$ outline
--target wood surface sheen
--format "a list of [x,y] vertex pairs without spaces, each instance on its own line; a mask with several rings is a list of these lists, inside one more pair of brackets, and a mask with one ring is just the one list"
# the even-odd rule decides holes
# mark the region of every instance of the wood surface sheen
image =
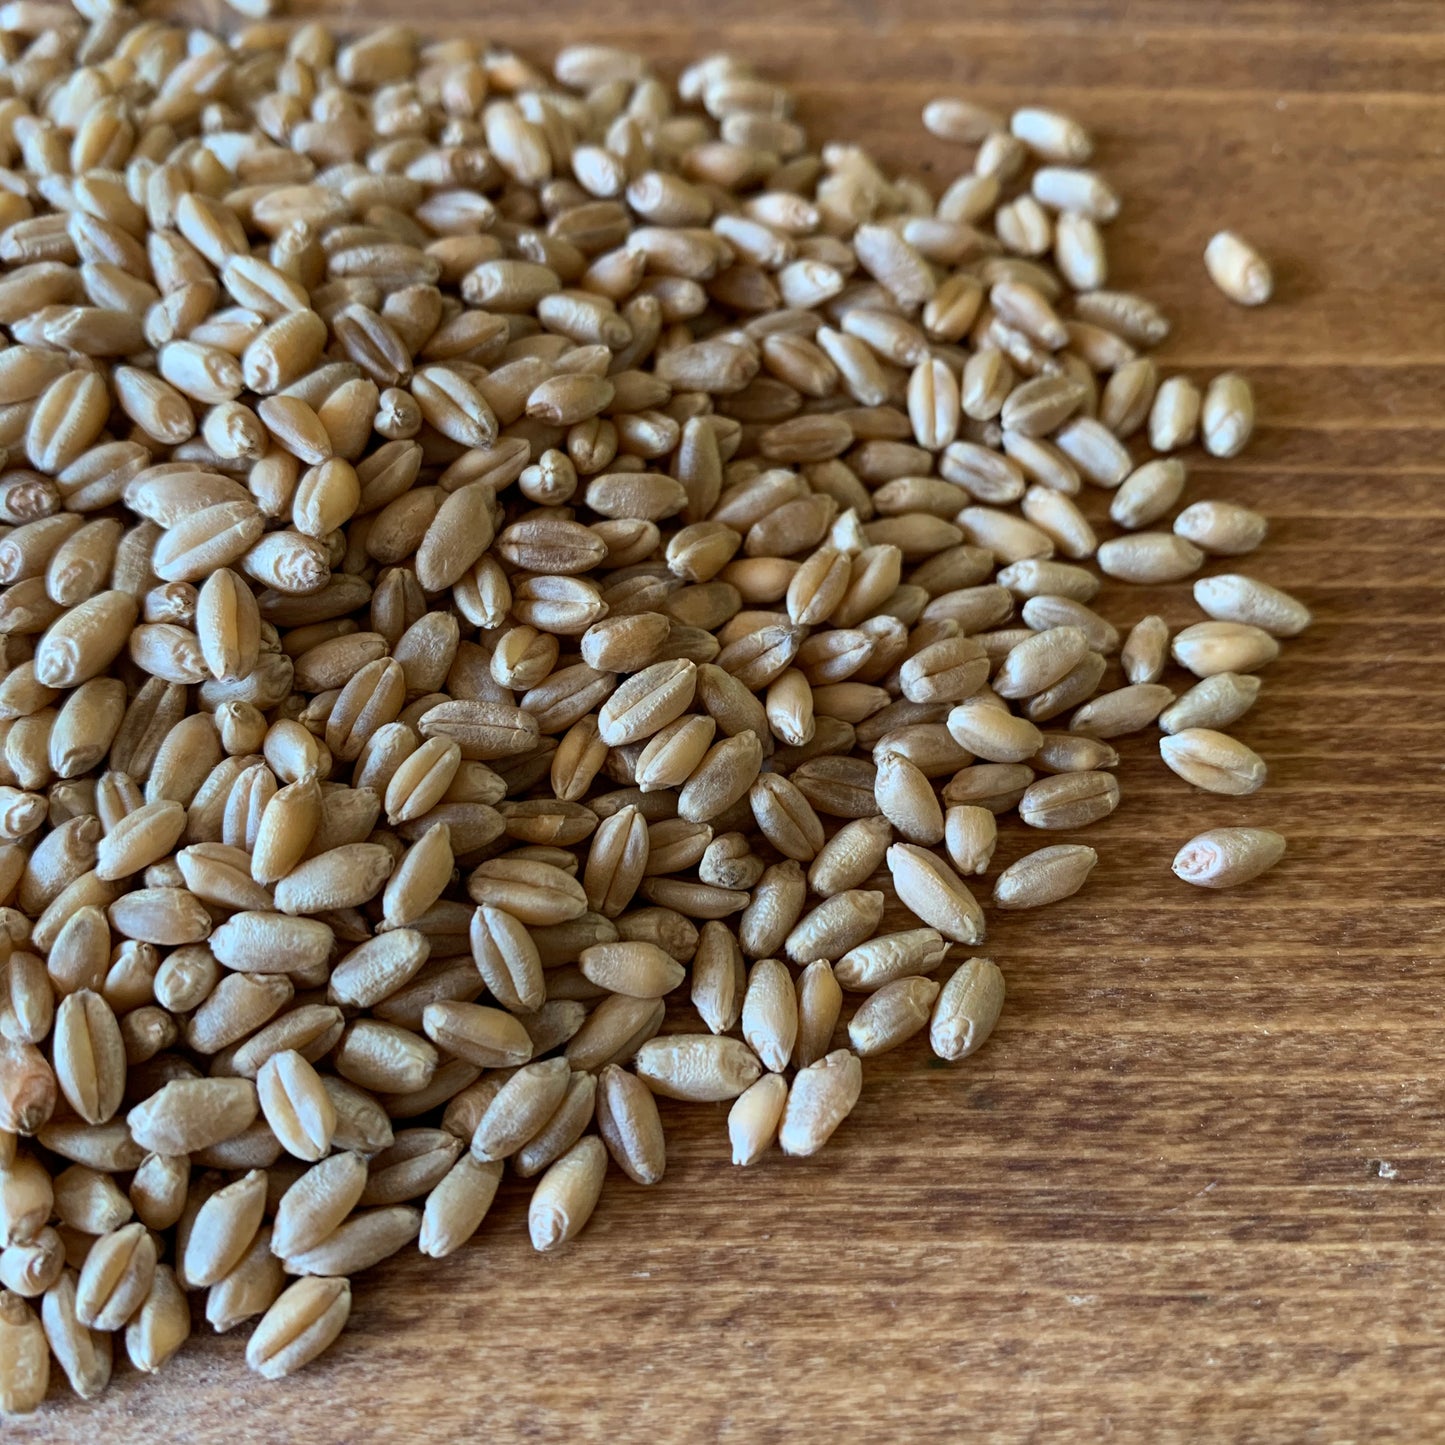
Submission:
[[[477,1241],[439,1264],[410,1250],[357,1279],[351,1326],[320,1364],[276,1387],[245,1372],[243,1335],[198,1334],[156,1380],[122,1366],[103,1401],[81,1407],[56,1383],[48,1410],[3,1432],[18,1441],[720,1440],[1428,1441],[1445,1435],[1445,1102],[1442,1098],[1442,704],[1445,700],[1445,346],[1441,236],[1445,215],[1445,17],[1436,1],[927,0],[923,3],[739,0],[679,5],[367,0],[299,8],[351,29],[403,18],[428,31],[477,35],[547,57],[563,39],[612,39],[648,50],[665,68],[722,46],[750,55],[796,89],[810,129],[866,142],[885,160],[944,182],[958,161],[917,122],[924,100],[952,88],[989,103],[1055,102],[1089,124],[1125,207],[1109,234],[1114,281],[1159,299],[1177,323],[1160,360],[1201,380],[1227,365],[1248,371],[1263,419],[1252,448],[1235,463],[1192,456],[1189,498],[1229,497],[1267,513],[1272,534],[1243,568],[1300,595],[1317,620],[1268,672],[1261,702],[1236,731],[1270,761],[1269,786],[1241,801],[1195,793],[1162,767],[1153,733],[1124,741],[1121,809],[1086,835],[1101,861],[1081,895],[1036,914],[991,914],[987,948],[1009,980],[1005,1017],[984,1053],[955,1067],[933,1061],[921,1041],[866,1064],[862,1103],[819,1157],[731,1168],[721,1106],[662,1105],[670,1149],[666,1181],[645,1191],[611,1170],[600,1208],[580,1240],[553,1258],[534,1255],[525,1234],[525,1189],[509,1181]],[[1289,836],[1289,857],[1260,883],[1223,895],[1185,888],[1168,871],[1175,847],[1204,826],[1263,823]],[[1199,255],[1221,225],[1240,228],[1277,266],[1275,303],[1246,313],[1211,290]],[[1121,625],[1156,607],[1175,625],[1198,618],[1186,590],[1113,587],[1101,609]],[[1011,819],[992,871],[1045,841]]]

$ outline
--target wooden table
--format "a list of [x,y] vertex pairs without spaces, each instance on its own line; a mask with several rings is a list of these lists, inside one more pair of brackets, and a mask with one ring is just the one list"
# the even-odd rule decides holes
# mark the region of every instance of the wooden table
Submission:
[[[1243,802],[1195,794],[1162,767],[1152,737],[1128,740],[1122,808],[1094,834],[1102,863],[1081,896],[1040,913],[995,917],[988,947],[1009,978],[1006,1017],[980,1057],[949,1068],[915,1045],[868,1064],[862,1104],[822,1156],[736,1171],[727,1162],[723,1106],[668,1106],[669,1174],[648,1194],[614,1174],[586,1235],[556,1258],[535,1256],[525,1239],[525,1192],[509,1186],[476,1244],[439,1265],[409,1253],[359,1279],[351,1328],[322,1363],[286,1385],[266,1388],[244,1372],[241,1338],[200,1338],[153,1383],[126,1371],[97,1407],[50,1409],[6,1438],[204,1441],[534,1439],[768,1442],[794,1439],[1430,1440],[1445,1427],[1445,1262],[1437,1213],[1445,1129],[1441,1092],[1442,592],[1445,558],[1441,229],[1445,216],[1445,38],[1435,0],[1269,0],[1201,5],[1192,0],[715,1],[664,12],[640,4],[365,2],[304,8],[355,28],[394,19],[510,44],[544,58],[568,35],[635,43],[666,66],[723,46],[746,53],[797,88],[805,118],[941,185],[958,162],[916,123],[925,99],[955,89],[1002,107],[1037,98],[1078,113],[1101,137],[1101,161],[1127,200],[1110,238],[1117,280],[1159,298],[1178,323],[1163,357],[1199,378],[1239,365],[1255,380],[1264,422],[1244,459],[1194,464],[1191,496],[1232,497],[1269,513],[1272,536],[1248,568],[1304,597],[1317,622],[1268,673],[1263,700],[1239,730],[1271,762],[1270,786]],[[1290,836],[1288,861],[1257,886],[1221,896],[1184,888],[1168,872],[1173,850],[1200,827],[1265,822]],[[1211,232],[1237,225],[1278,263],[1277,301],[1261,313],[1233,308],[1206,283],[1199,255]],[[1185,590],[1114,596],[1106,610],[1124,624],[1158,605],[1178,624],[1197,617]],[[1005,862],[1038,843],[1014,822],[999,848]]]

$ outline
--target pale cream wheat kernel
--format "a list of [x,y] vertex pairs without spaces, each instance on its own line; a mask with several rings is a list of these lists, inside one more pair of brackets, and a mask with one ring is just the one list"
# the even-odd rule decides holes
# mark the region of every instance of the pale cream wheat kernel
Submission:
[[756,961],[750,972],[742,1006],[741,1025],[744,1038],[763,1064],[778,1073],[786,1067],[792,1054],[798,1031],[798,1003],[792,977],[785,964],[775,958]]
[[1131,684],[1157,683],[1162,675],[1169,658],[1169,628],[1162,617],[1151,614],[1141,619],[1130,631],[1124,641],[1120,659],[1127,681]]
[[1038,850],[1019,859],[1005,868],[996,881],[993,895],[996,906],[1007,909],[1025,909],[1039,907],[1069,897],[1080,889],[1097,862],[1096,850],[1082,845],[1057,845]]
[[1212,282],[1230,299],[1244,306],[1257,306],[1269,301],[1273,291],[1273,276],[1270,266],[1250,244],[1236,233],[1221,230],[1209,241],[1204,253],[1205,266]]
[[978,957],[967,960],[956,969],[945,984],[935,1003],[930,1023],[930,1044],[940,1058],[955,1061],[970,1055],[984,1044],[993,1030],[1002,1011],[1005,989],[1003,974],[991,959]]
[[1212,621],[1190,625],[1175,635],[1170,649],[1175,660],[1199,678],[1208,678],[1221,673],[1252,673],[1277,658],[1280,651],[1280,643],[1262,628],[1249,623],[1226,621]]
[[663,1130],[654,1095],[636,1075],[614,1065],[604,1069],[598,1081],[597,1110],[598,1129],[614,1161],[636,1184],[651,1185],[660,1181],[665,1171],[665,1150]]
[[898,898],[924,923],[938,930],[945,938],[962,943],[980,942],[985,932],[984,915],[972,894],[950,865],[925,848],[903,843],[891,845],[886,854]]
[[251,1369],[269,1379],[281,1378],[296,1372],[321,1354],[341,1334],[351,1309],[350,1281],[343,1278],[309,1277],[296,1281],[269,1308],[247,1343],[246,1358]]
[[1258,547],[1267,532],[1267,522],[1259,514],[1233,503],[1217,501],[1200,501],[1185,507],[1174,520],[1173,530],[1207,552],[1222,555],[1244,555]]
[[1258,698],[1262,685],[1260,679],[1254,675],[1223,672],[1202,679],[1162,712],[1158,721],[1162,731],[1172,734],[1191,728],[1225,728],[1247,712]]
[[787,1079],[780,1073],[767,1073],[736,1099],[728,1114],[728,1130],[734,1165],[745,1166],[756,1162],[776,1140],[790,1091]]
[[19,1416],[31,1413],[39,1407],[46,1394],[49,1378],[50,1350],[45,1330],[35,1310],[18,1294],[5,1290],[0,1296],[0,1412],[7,1416]]
[[860,1055],[867,1056],[887,1051],[899,1046],[926,1026],[940,986],[934,979],[912,976],[892,981],[868,996],[849,1022],[848,1031],[850,1043]]
[[1205,448],[1214,457],[1231,458],[1239,454],[1248,443],[1253,433],[1255,418],[1255,406],[1252,388],[1242,375],[1230,372],[1217,376],[1210,382],[1204,397],[1201,421],[1201,433]]
[[779,1144],[785,1154],[808,1157],[820,1150],[857,1103],[862,1087],[862,1066],[857,1056],[847,1050],[837,1050],[796,1073],[789,1089],[778,1134]]
[[1198,835],[1182,846],[1173,860],[1172,869],[1181,880],[1201,887],[1227,888],[1251,881],[1275,865],[1286,852],[1286,840],[1268,828],[1229,827],[1209,830]]
[[1189,728],[1160,739],[1160,752],[1166,764],[1183,779],[1206,791],[1230,795],[1246,795],[1257,791],[1266,781],[1267,769],[1265,761],[1244,744],[1224,733],[1204,728]]
[[600,1197],[608,1155],[602,1140],[593,1134],[581,1139],[547,1169],[533,1192],[528,1211],[528,1227],[533,1247],[540,1252],[549,1252],[560,1247],[574,1237],[591,1216]]
[[1221,574],[1196,581],[1193,588],[1195,602],[1214,620],[1254,625],[1275,637],[1293,637],[1309,626],[1312,615],[1307,607],[1285,591],[1241,574]]

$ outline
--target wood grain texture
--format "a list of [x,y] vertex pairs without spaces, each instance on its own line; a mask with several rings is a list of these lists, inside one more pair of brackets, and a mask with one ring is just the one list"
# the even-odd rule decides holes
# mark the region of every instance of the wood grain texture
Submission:
[[[949,86],[1002,106],[1042,97],[1088,121],[1126,204],[1110,238],[1117,282],[1155,295],[1177,321],[1163,359],[1202,379],[1228,364],[1254,378],[1264,422],[1244,459],[1194,462],[1190,497],[1233,497],[1270,515],[1272,536],[1248,568],[1304,597],[1318,621],[1268,673],[1263,700],[1238,731],[1271,762],[1267,790],[1245,801],[1196,795],[1160,764],[1152,737],[1126,740],[1122,808],[1089,836],[1102,861],[1082,895],[1038,914],[992,915],[988,950],[1008,975],[1009,1003],[993,1042],[973,1061],[942,1067],[919,1044],[867,1064],[863,1102],[823,1155],[733,1171],[727,1161],[723,1106],[663,1105],[671,1153],[666,1181],[646,1192],[612,1172],[595,1220],[559,1257],[534,1256],[525,1237],[525,1191],[509,1183],[478,1241],[440,1265],[408,1253],[359,1279],[351,1328],[321,1364],[277,1388],[245,1376],[242,1339],[198,1337],[158,1381],[120,1374],[106,1399],[5,1428],[13,1440],[337,1441],[578,1439],[770,1442],[790,1439],[1429,1440],[1445,1430],[1445,1270],[1438,1202],[1445,1177],[1441,707],[1445,697],[1445,489],[1440,231],[1445,217],[1445,33],[1436,1],[928,0],[723,0],[653,9],[613,0],[549,4],[421,0],[404,17],[422,28],[476,34],[545,57],[563,36],[610,37],[648,49],[667,69],[715,47],[743,50],[797,88],[810,127],[867,142],[886,160],[942,183],[957,162],[917,125],[922,101]],[[1289,835],[1288,860],[1253,887],[1220,896],[1184,888],[1167,868],[1176,846],[1203,826],[1265,823]],[[1278,300],[1260,313],[1234,309],[1206,284],[1199,253],[1220,224],[1238,225],[1278,264]],[[1103,611],[1123,625],[1156,606],[1176,625],[1198,617],[1184,588],[1109,593]],[[352,29],[400,17],[389,0],[301,7]],[[1041,842],[1014,820],[1003,833],[1000,865]]]

